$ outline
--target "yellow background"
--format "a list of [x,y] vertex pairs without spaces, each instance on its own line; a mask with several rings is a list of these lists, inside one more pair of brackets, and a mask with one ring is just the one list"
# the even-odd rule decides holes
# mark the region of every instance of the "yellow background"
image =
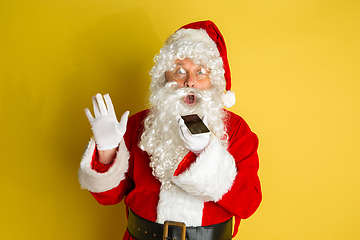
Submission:
[[285,239],[360,239],[360,152],[360,126],[360,0],[280,0],[186,1],[64,0],[17,0],[13,1],[0,1],[0,50],[1,192],[0,239],[121,239],[126,226],[124,205],[105,207],[98,204],[87,191],[80,189],[77,178],[77,171],[82,153],[91,133],[83,108],[92,107],[91,96],[98,92],[111,94],[119,117],[126,109],[134,113],[146,107],[145,100],[150,81],[148,73],[153,63],[153,57],[158,52],[167,36],[184,24],[199,20],[212,19],[226,38],[233,81],[233,90],[237,95],[237,103],[231,110],[243,116],[260,139],[259,151],[261,164],[259,172],[263,190],[263,201],[256,214],[242,222],[237,239]]

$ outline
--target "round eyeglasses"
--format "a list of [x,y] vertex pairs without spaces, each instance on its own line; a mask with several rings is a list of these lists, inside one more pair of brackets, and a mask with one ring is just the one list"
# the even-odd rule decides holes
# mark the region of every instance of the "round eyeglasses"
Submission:
[[188,78],[190,73],[196,80],[203,80],[209,76],[210,71],[209,71],[204,67],[200,67],[194,70],[193,73],[191,73],[183,68],[184,67],[175,67],[172,73],[173,78],[177,80],[183,80]]

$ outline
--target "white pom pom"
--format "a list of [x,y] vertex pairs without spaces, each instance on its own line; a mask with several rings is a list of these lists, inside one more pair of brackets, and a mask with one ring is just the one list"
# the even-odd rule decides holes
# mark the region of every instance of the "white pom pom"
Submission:
[[226,91],[226,93],[223,93],[222,98],[223,103],[226,108],[228,108],[232,107],[235,103],[236,102],[235,93],[231,91]]

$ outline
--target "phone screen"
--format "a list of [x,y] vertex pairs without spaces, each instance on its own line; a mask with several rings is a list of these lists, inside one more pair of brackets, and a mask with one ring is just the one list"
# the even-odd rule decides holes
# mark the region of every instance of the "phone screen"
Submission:
[[197,134],[206,133],[210,132],[210,131],[197,114],[194,114],[190,115],[182,116],[183,121],[184,119],[185,124],[191,133],[192,134]]

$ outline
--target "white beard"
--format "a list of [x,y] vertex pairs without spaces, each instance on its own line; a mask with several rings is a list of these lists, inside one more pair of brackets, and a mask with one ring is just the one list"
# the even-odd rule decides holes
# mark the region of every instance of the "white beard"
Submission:
[[[162,88],[157,91],[152,93],[150,97],[150,103],[154,106],[149,112],[144,121],[144,130],[139,144],[140,148],[148,153],[151,159],[150,166],[153,170],[153,174],[162,184],[165,189],[169,189],[172,185],[170,179],[180,162],[189,151],[184,146],[182,141],[179,136],[179,131],[178,124],[176,120],[176,116],[181,115],[198,114],[201,118],[206,114],[208,119],[208,126],[212,133],[226,144],[227,140],[226,131],[223,122],[225,115],[222,105],[221,97],[221,93],[216,93],[214,89],[204,90],[199,90],[192,88],[179,88],[175,82],[169,82]],[[185,96],[191,92],[195,94],[197,101],[194,105],[187,105],[184,101]]]

